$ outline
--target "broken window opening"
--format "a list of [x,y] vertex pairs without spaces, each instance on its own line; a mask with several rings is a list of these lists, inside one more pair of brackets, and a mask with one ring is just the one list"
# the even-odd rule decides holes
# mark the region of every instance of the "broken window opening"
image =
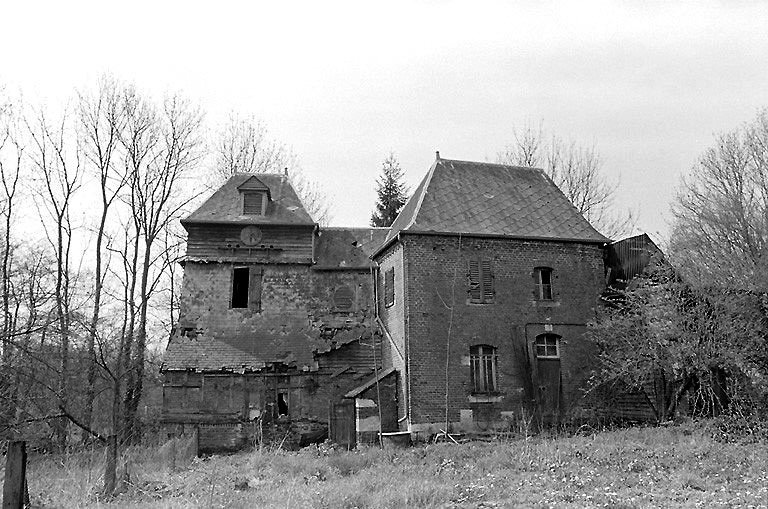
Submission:
[[556,359],[560,357],[559,346],[559,341],[560,337],[554,334],[543,334],[536,337],[535,346],[537,358],[549,358]]
[[488,345],[478,345],[470,347],[470,366],[472,385],[472,392],[476,394],[489,393],[493,393],[497,391],[496,377],[497,369],[497,361],[496,348]]
[[553,300],[552,281],[552,269],[547,267],[539,267],[535,269],[537,292],[538,299],[543,300]]
[[232,273],[232,285],[231,308],[248,308],[249,285],[250,279],[250,271],[248,267],[234,267]]
[[280,390],[277,395],[277,404],[278,416],[289,416],[289,396],[287,390]]

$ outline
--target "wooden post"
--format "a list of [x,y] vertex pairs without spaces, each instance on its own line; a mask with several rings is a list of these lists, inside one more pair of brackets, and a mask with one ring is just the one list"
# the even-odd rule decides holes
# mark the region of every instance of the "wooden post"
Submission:
[[24,506],[26,490],[26,463],[27,455],[24,441],[11,441],[8,446],[4,485],[3,494],[3,509],[22,509]]
[[104,495],[108,497],[112,496],[115,491],[116,485],[117,444],[117,435],[110,435],[108,438],[108,443],[106,453],[104,480]]

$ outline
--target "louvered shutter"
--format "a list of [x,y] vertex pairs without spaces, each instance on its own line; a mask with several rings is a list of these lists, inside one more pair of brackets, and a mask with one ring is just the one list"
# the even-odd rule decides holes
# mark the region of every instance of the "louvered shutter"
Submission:
[[482,291],[480,279],[480,265],[479,260],[469,260],[469,289],[470,299],[473,301],[481,301],[482,295]]
[[491,268],[491,260],[481,260],[481,275],[482,297],[482,302],[492,302],[494,295],[493,276]]
[[243,213],[250,215],[262,215],[262,207],[263,193],[259,192],[249,192],[243,194]]

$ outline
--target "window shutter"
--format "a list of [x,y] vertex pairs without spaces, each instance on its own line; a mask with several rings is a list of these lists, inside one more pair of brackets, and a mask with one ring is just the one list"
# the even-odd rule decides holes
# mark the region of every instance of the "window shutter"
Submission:
[[263,193],[259,192],[248,192],[243,194],[243,213],[251,215],[262,215],[262,205]]
[[262,267],[251,267],[250,274],[249,303],[248,307],[254,311],[261,312],[262,277]]
[[494,296],[493,277],[490,260],[482,260],[481,267],[482,301],[487,302],[492,301]]
[[480,301],[482,296],[482,291],[480,279],[480,265],[478,260],[469,260],[469,287],[470,299],[474,301]]

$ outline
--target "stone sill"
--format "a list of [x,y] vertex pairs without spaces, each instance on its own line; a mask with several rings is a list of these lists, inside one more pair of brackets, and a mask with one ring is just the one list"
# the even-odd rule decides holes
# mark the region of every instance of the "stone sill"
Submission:
[[499,394],[479,394],[475,395],[469,395],[467,400],[471,403],[499,403],[503,400],[504,396]]

